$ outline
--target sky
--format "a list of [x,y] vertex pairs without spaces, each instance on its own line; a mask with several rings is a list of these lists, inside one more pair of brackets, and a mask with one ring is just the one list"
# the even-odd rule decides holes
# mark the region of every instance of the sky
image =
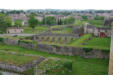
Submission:
[[101,9],[105,10],[109,10],[113,9],[113,0],[0,0],[0,9],[13,9],[17,10],[26,9],[75,9],[79,10],[90,9],[97,9],[97,10]]

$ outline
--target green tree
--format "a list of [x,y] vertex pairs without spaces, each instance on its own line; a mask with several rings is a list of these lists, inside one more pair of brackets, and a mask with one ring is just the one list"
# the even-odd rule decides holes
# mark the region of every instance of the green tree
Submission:
[[42,24],[45,25],[46,24],[45,20],[46,22],[45,17],[46,16],[43,16]]
[[62,25],[62,19],[58,19],[57,23],[58,25]]
[[14,26],[19,27],[23,26],[22,25],[22,20],[18,19],[19,20],[15,20]]
[[82,19],[87,20],[88,18],[88,16],[82,16]]
[[71,16],[71,17],[68,18],[68,23],[71,24],[75,23],[75,18]]
[[0,14],[0,32],[3,32],[1,33],[6,32],[7,29],[10,25],[11,27],[12,21],[11,23],[11,18],[5,14]]
[[71,17],[61,20],[63,21],[63,24],[74,24],[75,22],[75,18],[71,16]]
[[56,23],[56,17],[52,16],[47,17],[44,19],[47,21],[45,21],[47,25],[55,25]]
[[28,23],[30,27],[34,30],[35,28],[38,24],[38,19],[36,19],[34,15],[30,14],[29,16]]

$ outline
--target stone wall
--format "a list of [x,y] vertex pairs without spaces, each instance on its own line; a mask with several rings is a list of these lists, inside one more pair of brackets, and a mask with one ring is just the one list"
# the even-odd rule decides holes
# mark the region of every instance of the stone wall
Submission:
[[113,27],[112,25],[111,34],[111,46],[110,51],[110,55],[109,68],[109,75],[113,75]]
[[12,45],[18,45],[18,40],[14,39],[4,38],[3,41],[5,44]]
[[70,47],[66,46],[54,46],[53,44],[53,46],[41,44],[39,44],[37,45],[35,50],[38,50],[50,53],[60,54],[63,55],[76,56],[81,56],[85,58],[109,58],[109,52],[101,51],[103,50],[93,49],[88,51],[88,52],[84,50],[86,49],[82,48],[72,47],[68,46]]
[[[84,48],[77,47],[65,46],[50,45],[44,44],[39,44],[39,43],[36,45],[35,45],[32,43],[18,42],[19,47],[20,46],[26,48],[35,50],[40,51],[44,51],[45,52],[59,54],[63,55],[76,56],[81,56],[85,58],[109,58],[109,51],[107,52],[102,50],[94,49],[87,50]],[[4,43],[13,45],[13,44],[16,45],[17,43],[15,44],[14,41],[13,43],[11,39],[10,42],[11,40],[10,44],[7,40],[7,38],[5,42],[4,40]]]

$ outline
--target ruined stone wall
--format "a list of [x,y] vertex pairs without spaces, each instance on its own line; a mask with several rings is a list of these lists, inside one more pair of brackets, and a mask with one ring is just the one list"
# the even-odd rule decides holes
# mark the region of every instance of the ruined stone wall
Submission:
[[85,58],[109,58],[109,52],[107,52],[100,50],[96,49],[92,49],[88,51],[87,51],[83,48],[76,47],[64,46],[57,46],[53,45],[53,46],[41,44],[37,44],[36,49],[34,50],[38,50],[50,53],[60,54],[63,55],[76,56],[81,56]]
[[77,47],[65,46],[50,45],[44,44],[39,44],[39,43],[34,45],[33,43],[18,42],[18,44],[16,41],[16,44],[14,42],[13,44],[11,39],[10,42],[11,40],[10,44],[9,42],[5,40],[4,43],[13,45],[14,44],[14,45],[18,45],[22,47],[34,50],[46,52],[51,53],[59,54],[63,55],[76,56],[81,56],[85,58],[109,58],[109,52],[110,51],[106,52],[102,50],[94,49],[88,49],[88,50],[84,48]]
[[5,44],[12,45],[18,45],[18,40],[14,39],[4,38],[3,41]]

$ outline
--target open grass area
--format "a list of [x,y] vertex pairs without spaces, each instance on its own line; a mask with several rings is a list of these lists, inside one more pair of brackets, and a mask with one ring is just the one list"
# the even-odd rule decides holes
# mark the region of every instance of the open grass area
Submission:
[[72,28],[64,28],[64,29],[57,31],[59,30],[53,31],[51,32],[53,33],[58,33],[67,34],[71,34],[72,32]]
[[109,50],[110,48],[110,44],[111,38],[102,38],[96,37],[92,37],[92,35],[88,34],[86,34],[84,35],[72,42],[73,43],[67,44],[70,46],[80,47],[87,48],[91,48],[98,49]]
[[75,25],[83,25],[87,22],[86,21],[80,20],[76,20],[75,23]]
[[51,26],[50,28],[63,28],[67,25],[53,25],[55,26]]
[[111,39],[109,38],[101,38],[96,37],[92,38],[92,39],[87,41],[85,46],[88,47],[94,48],[98,48],[103,49],[101,48],[105,49],[103,48],[108,49],[110,49],[110,43]]
[[53,54],[45,52],[38,51],[32,50],[31,50],[24,48],[18,46],[6,45],[2,43],[0,43],[0,50],[7,51],[15,52],[22,53],[30,54],[43,56],[47,58],[48,57],[56,57],[61,59],[65,59],[68,60],[73,61],[73,73],[68,75],[107,75],[108,71],[108,63],[109,63],[108,59],[86,59],[76,56],[69,56],[61,55]]
[[44,31],[48,30],[48,26],[37,26],[33,31],[32,28],[28,27],[24,27],[24,33],[35,34],[33,33],[37,34]]
[[100,59],[86,59],[78,57],[79,58],[75,58],[73,61],[73,68],[75,75],[108,75],[108,60]]
[[82,46],[85,41],[92,37],[92,35],[90,34],[86,34],[82,36],[71,43],[70,42],[69,46],[76,46],[79,47],[77,46]]
[[10,54],[5,52],[0,52],[0,61],[1,63],[5,63],[19,66],[25,64],[29,63],[37,59],[37,57],[29,56],[25,56],[17,54],[18,55],[14,54]]
[[86,21],[92,25],[101,26],[104,24],[104,20],[88,20]]
[[75,25],[84,25],[86,23],[90,23],[88,24],[94,25],[98,27],[100,27],[104,24],[104,20],[76,20],[75,23]]

